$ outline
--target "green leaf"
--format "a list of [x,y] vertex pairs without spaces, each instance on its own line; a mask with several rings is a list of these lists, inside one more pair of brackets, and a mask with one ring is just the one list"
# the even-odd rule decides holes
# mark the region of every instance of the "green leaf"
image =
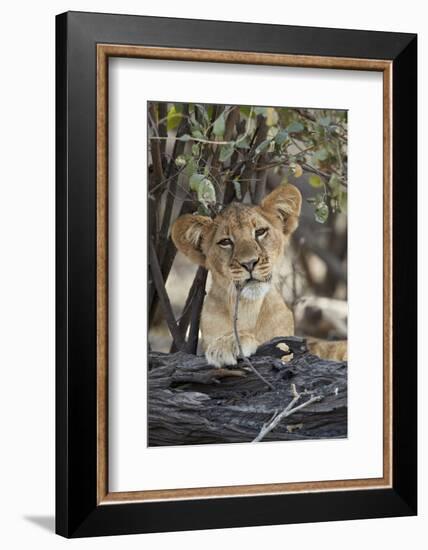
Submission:
[[341,213],[342,212],[346,213],[347,211],[347,192],[345,191],[341,191],[339,195],[338,200]]
[[271,127],[278,123],[278,114],[275,108],[270,107],[266,109],[266,122],[267,126]]
[[194,173],[189,179],[189,186],[192,191],[198,192],[198,190],[200,186],[202,181],[206,178],[204,174],[202,174]]
[[193,130],[192,132],[192,136],[197,139],[205,139],[205,137],[201,131],[199,130]]
[[167,131],[171,131],[177,128],[181,120],[182,116],[178,109],[175,105],[172,105],[169,110],[167,114]]
[[282,125],[283,127],[287,127],[288,125],[292,123],[295,113],[293,109],[289,108],[277,108],[278,111]]
[[321,202],[316,205],[315,212],[315,219],[317,222],[322,224],[326,222],[328,218],[329,214],[329,210],[328,206],[325,202]]
[[232,155],[234,151],[234,144],[233,142],[228,144],[221,146],[219,157],[220,162],[224,162],[228,160]]
[[213,127],[213,134],[217,137],[223,137],[225,130],[225,117],[224,110],[220,115],[215,121]]
[[317,188],[317,187],[321,187],[323,184],[323,182],[321,178],[317,175],[311,175],[309,178],[309,182],[311,186]]
[[[249,117],[252,111],[251,112],[251,107],[247,106],[240,106],[240,113],[248,117]],[[253,112],[254,114],[254,111]]]
[[186,166],[187,162],[187,161],[184,155],[180,155],[175,159],[175,163],[177,167],[181,167]]
[[324,127],[328,127],[331,123],[331,118],[327,116],[325,117],[321,117],[318,119],[318,123],[322,126]]
[[247,137],[239,136],[235,143],[235,147],[238,148],[244,149],[248,149],[250,148],[250,144],[248,139]]
[[298,163],[290,163],[289,167],[295,177],[298,178],[302,176],[303,172],[303,170],[300,164]]
[[210,211],[203,203],[199,203],[198,206],[197,210],[197,214],[204,216],[210,216]]
[[191,129],[192,133],[197,130],[198,130],[203,133],[204,129],[204,126],[197,120],[196,115],[196,108],[195,106],[195,110],[189,114]]
[[268,129],[266,136],[266,138],[270,139],[273,142],[279,130],[278,126],[270,126]]
[[332,174],[328,182],[328,185],[331,190],[331,194],[334,196],[338,195],[340,191],[340,180],[336,174]]
[[329,156],[328,151],[324,148],[322,148],[318,150],[313,154],[313,158],[317,160],[318,161],[325,161],[328,157]]
[[188,134],[183,134],[182,136],[175,138],[179,141],[187,142],[188,141],[192,139],[192,138],[193,137]]
[[265,107],[255,107],[254,110],[255,114],[258,115],[264,115],[264,117],[267,113],[267,108]]
[[283,145],[287,140],[289,136],[287,130],[283,129],[284,130],[280,130],[276,135],[274,139],[275,143],[279,145]]
[[199,202],[206,206],[208,204],[216,202],[216,194],[215,189],[212,183],[208,177],[204,174],[194,173],[189,179],[189,186],[191,190],[197,192],[197,197]]
[[201,203],[205,205],[216,202],[216,194],[215,189],[212,183],[208,178],[204,177],[204,178],[200,183],[198,187],[197,192],[198,199]]
[[207,111],[204,105],[200,104],[195,104],[195,109],[198,109],[199,113],[200,112],[205,123],[206,124],[208,125],[209,121],[209,116]]
[[235,194],[238,200],[242,200],[242,195],[241,186],[239,181],[235,179],[234,181],[233,179],[233,183],[235,190]]
[[265,152],[266,152],[270,145],[271,141],[271,139],[267,139],[263,141],[256,147],[255,151],[255,155],[261,154]]
[[188,155],[186,156],[187,164],[185,170],[185,174],[190,177],[193,174],[197,172],[198,166],[197,162],[192,156]]
[[304,128],[303,124],[297,121],[295,121],[290,124],[286,128],[289,133],[299,133],[303,131],[305,129]]

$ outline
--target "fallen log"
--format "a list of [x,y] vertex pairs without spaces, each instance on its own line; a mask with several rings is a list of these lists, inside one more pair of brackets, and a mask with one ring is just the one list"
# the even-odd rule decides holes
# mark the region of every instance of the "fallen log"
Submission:
[[[235,367],[218,369],[208,365],[204,357],[181,352],[171,353],[149,352],[148,391],[148,440],[150,446],[251,442],[260,436],[265,441],[343,438],[347,436],[347,363],[324,360],[308,352],[304,339],[295,337],[276,338],[261,346],[251,358],[252,365],[275,389],[271,389],[241,361]],[[284,351],[276,346],[285,342],[294,355],[289,362],[283,362]],[[292,411],[285,411],[289,405],[293,405]],[[308,406],[299,407],[309,400]],[[297,406],[294,413],[294,402]]]

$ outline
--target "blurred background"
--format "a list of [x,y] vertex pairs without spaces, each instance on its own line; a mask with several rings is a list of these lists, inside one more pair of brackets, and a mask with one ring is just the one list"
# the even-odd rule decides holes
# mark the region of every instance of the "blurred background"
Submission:
[[284,299],[294,312],[296,324],[296,334],[331,339],[347,338],[347,111],[280,107],[242,106],[148,102],[149,242],[149,345],[151,350],[167,352],[181,349],[191,353],[198,353],[199,321],[204,295],[210,284],[209,274],[176,251],[170,237],[171,226],[179,215],[193,213],[214,217],[232,200],[256,205],[279,184],[288,182],[298,186],[303,196],[301,219],[281,266],[280,286]]

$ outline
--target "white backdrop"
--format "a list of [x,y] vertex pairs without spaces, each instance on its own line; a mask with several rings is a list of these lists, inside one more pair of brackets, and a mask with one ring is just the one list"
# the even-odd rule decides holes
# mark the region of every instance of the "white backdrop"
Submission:
[[[110,491],[120,491],[198,487],[382,477],[382,326],[383,152],[382,100],[383,96],[382,74],[373,72],[253,66],[132,59],[112,59],[109,72],[109,313],[109,456]],[[227,445],[212,445],[147,448],[147,402],[146,398],[147,356],[146,322],[147,300],[147,220],[146,107],[147,99],[254,105],[306,106],[348,110],[348,191],[349,375],[348,438],[339,440]],[[364,343],[367,334],[372,335],[369,361]],[[171,91],[170,82],[184,82],[183,86]]]
[[[304,3],[258,2],[217,0],[214,4],[210,2],[166,0],[154,4],[135,0],[47,1],[5,3],[0,20],[0,37],[3,52],[0,115],[1,160],[0,165],[0,329],[1,338],[0,431],[1,435],[0,472],[0,545],[8,549],[73,547],[78,548],[140,548],[144,545],[153,549],[215,549],[237,545],[251,549],[286,545],[296,548],[328,548],[332,550],[358,550],[380,544],[391,550],[399,550],[410,545],[420,549],[428,528],[426,501],[428,487],[425,469],[420,471],[420,518],[409,518],[269,527],[68,541],[52,535],[54,504],[54,71],[54,15],[68,9],[170,16],[237,20],[271,23],[385,30],[420,33],[420,86],[426,85],[427,21],[421,2],[362,1],[344,4],[342,0],[308,0]],[[420,463],[426,462],[426,405],[422,398],[426,395],[426,374],[420,369]],[[428,207],[426,191],[422,183],[426,181],[426,165],[421,162],[419,210],[421,214]],[[425,106],[421,104],[419,113],[421,137],[426,137],[428,122]],[[419,330],[421,351],[427,359],[423,328],[422,323]],[[426,262],[420,262],[420,281],[427,279]],[[420,295],[420,311],[428,307],[425,290]],[[420,160],[426,150],[426,139],[419,142]],[[427,230],[426,222],[420,215],[420,229]],[[420,252],[427,244],[420,239]]]

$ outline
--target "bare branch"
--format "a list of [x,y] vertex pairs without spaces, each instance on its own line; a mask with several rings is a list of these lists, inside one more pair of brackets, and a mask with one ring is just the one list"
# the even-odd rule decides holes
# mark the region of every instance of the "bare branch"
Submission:
[[[205,144],[223,145],[227,145],[234,144],[234,142],[232,141],[226,141],[218,140],[218,141],[201,138],[197,138],[189,135],[188,137],[188,141],[192,141]],[[150,140],[164,140],[169,139],[166,137],[154,136],[150,136]]]
[[[161,149],[159,141],[154,141],[151,148],[151,152],[153,163],[153,169],[155,176],[156,184],[161,183],[164,177],[163,174],[163,170],[161,158]],[[151,103],[148,111],[148,115],[152,124],[153,129],[158,135],[158,127],[156,123],[157,118],[157,114],[154,103]]]
[[297,406],[293,406],[300,400],[302,394],[298,393],[294,384],[292,384],[292,392],[293,398],[283,411],[280,413],[275,415],[268,423],[264,424],[262,428],[257,436],[252,442],[259,442],[280,423],[283,419],[308,406],[316,402],[321,401],[323,397],[319,395],[313,396],[305,402]]

